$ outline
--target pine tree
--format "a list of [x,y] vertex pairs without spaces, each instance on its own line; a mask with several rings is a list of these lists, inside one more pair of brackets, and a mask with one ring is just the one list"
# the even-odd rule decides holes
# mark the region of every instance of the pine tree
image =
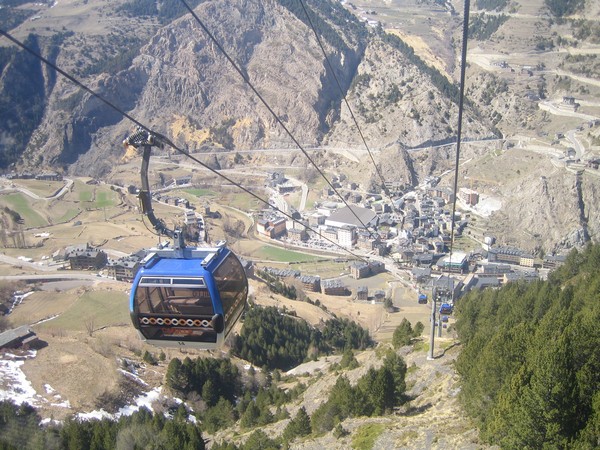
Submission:
[[298,412],[294,420],[296,423],[296,432],[298,436],[305,436],[310,435],[312,431],[311,426],[310,418],[307,413],[304,407],[301,407]]
[[176,391],[183,391],[187,386],[187,381],[183,373],[183,367],[181,361],[177,358],[173,358],[170,362],[168,366],[165,378],[165,382],[168,387]]
[[403,346],[409,345],[411,341],[413,334],[412,326],[409,321],[404,317],[402,321],[394,331],[392,339],[392,344],[396,349]]
[[258,423],[258,419],[260,415],[260,411],[254,401],[251,401],[248,405],[240,420],[240,426],[243,428],[249,428],[254,427]]
[[396,406],[401,404],[403,400],[406,389],[406,384],[405,379],[407,371],[407,367],[405,361],[398,355],[394,352],[390,352],[386,357],[384,361],[384,367],[389,370],[393,377],[393,396],[392,400],[393,402],[392,406]]
[[219,398],[217,389],[215,383],[209,378],[204,384],[202,388],[202,392],[201,394],[202,398],[206,403],[208,407],[214,406],[217,402]]

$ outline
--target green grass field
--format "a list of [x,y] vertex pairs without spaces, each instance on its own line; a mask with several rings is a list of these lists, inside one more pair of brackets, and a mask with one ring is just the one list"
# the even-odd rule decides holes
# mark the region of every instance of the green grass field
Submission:
[[87,325],[93,321],[93,328],[96,329],[106,326],[124,324],[130,323],[128,304],[128,297],[123,293],[111,291],[91,291],[85,293],[65,311],[59,317],[39,325],[40,328],[55,329],[61,329],[69,331],[85,331]]
[[385,425],[380,423],[367,423],[367,424],[360,426],[353,436],[352,441],[352,448],[356,450],[367,450],[372,449],[375,442],[379,436],[383,433],[385,429]]
[[261,259],[282,262],[313,262],[327,259],[316,256],[309,255],[289,250],[279,248],[267,245],[265,245],[254,251],[252,256],[257,259]]
[[264,208],[265,204],[252,196],[244,192],[236,192],[235,194],[231,193],[226,194],[223,199],[222,203],[235,208],[245,211],[249,211]]
[[96,199],[95,203],[97,207],[101,208],[106,207],[111,207],[117,205],[117,200],[116,195],[114,191],[100,191],[96,193]]
[[79,202],[91,202],[93,198],[93,188],[81,182],[77,181],[75,183],[75,191],[77,194]]
[[217,196],[217,192],[208,189],[194,188],[191,188],[187,189],[182,190],[197,197]]
[[6,203],[9,208],[19,213],[25,222],[25,226],[30,227],[34,227],[43,226],[48,224],[47,220],[37,213],[36,209],[25,195],[19,193],[17,194],[11,194],[0,197],[0,202]]
[[69,208],[63,215],[55,219],[55,222],[60,223],[68,222],[72,220],[79,213],[79,209],[75,208]]

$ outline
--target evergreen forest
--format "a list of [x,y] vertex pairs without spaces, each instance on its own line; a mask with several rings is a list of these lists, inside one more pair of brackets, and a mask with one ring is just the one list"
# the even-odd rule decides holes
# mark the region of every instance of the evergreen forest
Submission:
[[455,364],[462,379],[461,400],[467,412],[478,423],[483,441],[508,449],[600,449],[600,277],[600,245],[591,245],[582,251],[572,251],[563,267],[550,274],[548,280],[530,284],[512,283],[499,290],[486,290],[469,294],[457,304],[457,330],[463,348]]
[[273,307],[252,307],[246,312],[242,329],[239,336],[235,337],[232,346],[232,354],[248,361],[256,366],[268,369],[275,369],[288,370],[305,361],[348,348],[362,351],[373,344],[368,332],[353,321],[335,318],[325,322],[322,330],[310,327],[306,322],[286,312]]

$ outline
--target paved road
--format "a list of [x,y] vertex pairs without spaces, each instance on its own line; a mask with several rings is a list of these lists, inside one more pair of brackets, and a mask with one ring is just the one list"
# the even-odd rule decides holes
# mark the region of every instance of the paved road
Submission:
[[552,102],[548,101],[540,101],[538,105],[540,109],[544,110],[554,115],[564,116],[571,117],[579,118],[586,121],[596,120],[598,117],[586,114],[576,112],[571,110],[561,109],[555,106]]
[[33,281],[37,280],[42,281],[80,280],[106,282],[116,282],[114,279],[95,275],[90,273],[83,273],[75,271],[65,270],[65,271],[43,274],[6,275],[0,276],[0,279],[10,281]]
[[2,262],[14,266],[28,267],[29,268],[45,272],[53,272],[57,270],[57,268],[49,267],[46,265],[42,265],[37,263],[25,261],[21,259],[9,256],[4,254],[0,254],[0,262]]
[[584,156],[585,152],[585,148],[577,138],[574,134],[578,131],[576,130],[569,130],[566,134],[566,138],[571,142],[576,153],[576,158],[582,160]]
[[22,193],[34,199],[39,200],[45,200],[56,199],[60,198],[69,191],[74,182],[72,179],[65,179],[66,183],[60,190],[51,196],[47,197],[41,197],[33,192],[22,187],[14,186],[7,187],[0,189],[0,192],[6,192],[17,191]]

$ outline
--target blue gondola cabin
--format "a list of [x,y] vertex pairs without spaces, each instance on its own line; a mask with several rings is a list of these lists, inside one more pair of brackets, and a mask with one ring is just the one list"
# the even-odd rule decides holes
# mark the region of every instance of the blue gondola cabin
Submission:
[[243,267],[235,254],[225,247],[212,248],[185,248],[181,250],[157,250],[146,257],[143,266],[136,275],[130,297],[130,312],[132,320],[142,339],[153,345],[169,347],[189,347],[201,349],[213,349],[221,347],[225,339],[240,317],[245,307],[248,291],[248,283]]

